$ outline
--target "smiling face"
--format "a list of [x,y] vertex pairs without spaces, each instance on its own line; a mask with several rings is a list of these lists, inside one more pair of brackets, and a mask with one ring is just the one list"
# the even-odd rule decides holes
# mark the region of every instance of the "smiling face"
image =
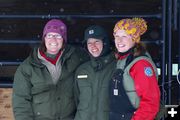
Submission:
[[132,41],[132,37],[125,32],[125,30],[119,30],[114,33],[115,45],[118,51],[119,52],[123,53],[127,51],[135,45],[135,43],[136,42]]
[[57,54],[62,47],[63,45],[63,39],[61,35],[57,33],[51,32],[50,32],[46,34],[45,39],[45,44],[47,51],[46,52],[50,54]]
[[101,40],[92,38],[89,38],[87,41],[87,46],[88,50],[93,57],[97,57],[100,56],[101,53],[103,49],[103,42]]

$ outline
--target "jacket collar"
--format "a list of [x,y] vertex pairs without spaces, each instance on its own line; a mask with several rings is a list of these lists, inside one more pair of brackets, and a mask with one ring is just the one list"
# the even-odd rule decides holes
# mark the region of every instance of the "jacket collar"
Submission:
[[[30,60],[31,64],[37,67],[45,67],[45,65],[41,63],[40,59],[38,57],[38,48],[34,48],[34,49],[30,54]],[[65,48],[64,53],[63,51],[62,55],[60,59],[62,60],[62,64],[63,64],[65,60],[69,58],[73,52],[75,48],[71,46],[68,46],[68,44]]]
[[101,70],[108,64],[114,60],[115,60],[115,57],[113,53],[111,53],[105,56],[99,57],[97,58],[91,57],[91,64],[95,71],[97,71]]

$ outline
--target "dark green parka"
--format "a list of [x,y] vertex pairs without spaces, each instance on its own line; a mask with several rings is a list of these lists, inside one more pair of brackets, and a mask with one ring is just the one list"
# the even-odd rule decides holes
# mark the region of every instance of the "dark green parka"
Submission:
[[97,39],[102,41],[103,43],[103,48],[99,56],[95,57],[89,53],[91,57],[91,60],[81,65],[77,70],[75,74],[75,95],[77,107],[77,111],[75,116],[75,120],[108,120],[109,118],[109,96],[108,98],[109,92],[109,82],[111,79],[112,74],[116,64],[115,58],[113,52],[111,52],[110,47],[110,41],[107,33],[103,27],[97,25],[93,25],[89,27],[85,30],[85,32],[84,39],[87,44],[88,39],[91,38]]
[[92,60],[85,63],[78,68],[75,75],[76,78],[75,83],[76,83],[75,90],[76,94],[75,95],[77,98],[77,110],[75,118],[75,120],[108,120],[109,118],[109,99],[108,95],[109,89],[109,82],[116,64],[115,59],[113,54],[110,54],[97,60]]
[[40,61],[37,56],[38,51],[36,48],[33,52],[18,68],[16,72],[14,77],[13,92],[13,96],[12,98],[14,115],[16,120],[73,120],[76,108],[75,105],[73,92],[73,88],[74,80],[73,82],[74,73],[75,69],[83,62],[88,58],[83,51],[78,50],[73,47],[66,46],[66,47],[60,59],[62,68],[61,69],[61,74],[57,84],[54,84],[51,76],[46,66],[40,62]]

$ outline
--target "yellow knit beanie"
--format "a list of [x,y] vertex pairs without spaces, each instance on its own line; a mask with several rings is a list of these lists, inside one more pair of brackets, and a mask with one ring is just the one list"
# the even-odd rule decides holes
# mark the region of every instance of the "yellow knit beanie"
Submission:
[[147,29],[147,25],[146,21],[142,18],[134,18],[130,19],[123,19],[117,22],[115,26],[113,31],[114,31],[115,34],[118,30],[125,30],[127,34],[128,34],[133,38],[131,39],[137,43],[141,42],[140,41],[140,36],[145,33]]

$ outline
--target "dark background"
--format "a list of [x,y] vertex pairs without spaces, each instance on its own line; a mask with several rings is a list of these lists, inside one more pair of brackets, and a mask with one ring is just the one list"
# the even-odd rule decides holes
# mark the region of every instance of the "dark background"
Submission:
[[[160,14],[161,10],[161,1],[157,0],[104,0],[95,1],[91,0],[90,1],[84,0],[40,0],[8,0],[5,2],[0,2],[0,13],[2,16],[0,20],[0,40],[9,40],[23,42],[27,41],[34,42],[40,42],[43,28],[48,19],[53,18],[59,17],[67,24],[68,30],[68,43],[79,43],[83,38],[84,29],[92,24],[97,24],[101,25],[107,29],[112,40],[112,31],[115,23],[123,17],[123,15],[129,17],[139,15],[143,15]],[[6,44],[0,44],[0,54],[4,54],[0,58],[2,60],[17,60],[26,58],[29,52],[29,47],[32,48],[31,44],[25,45],[20,44],[16,45],[12,44],[4,45]],[[144,41],[156,42],[160,41],[161,33],[161,19],[157,19],[154,17],[150,18],[144,18],[148,23],[148,29],[147,33],[143,37]],[[155,50],[159,48],[156,44],[149,44],[149,46],[153,46]],[[159,56],[158,53],[151,50],[156,58],[158,59]],[[14,18],[13,15],[17,15]],[[18,52],[13,54],[12,52]]]

